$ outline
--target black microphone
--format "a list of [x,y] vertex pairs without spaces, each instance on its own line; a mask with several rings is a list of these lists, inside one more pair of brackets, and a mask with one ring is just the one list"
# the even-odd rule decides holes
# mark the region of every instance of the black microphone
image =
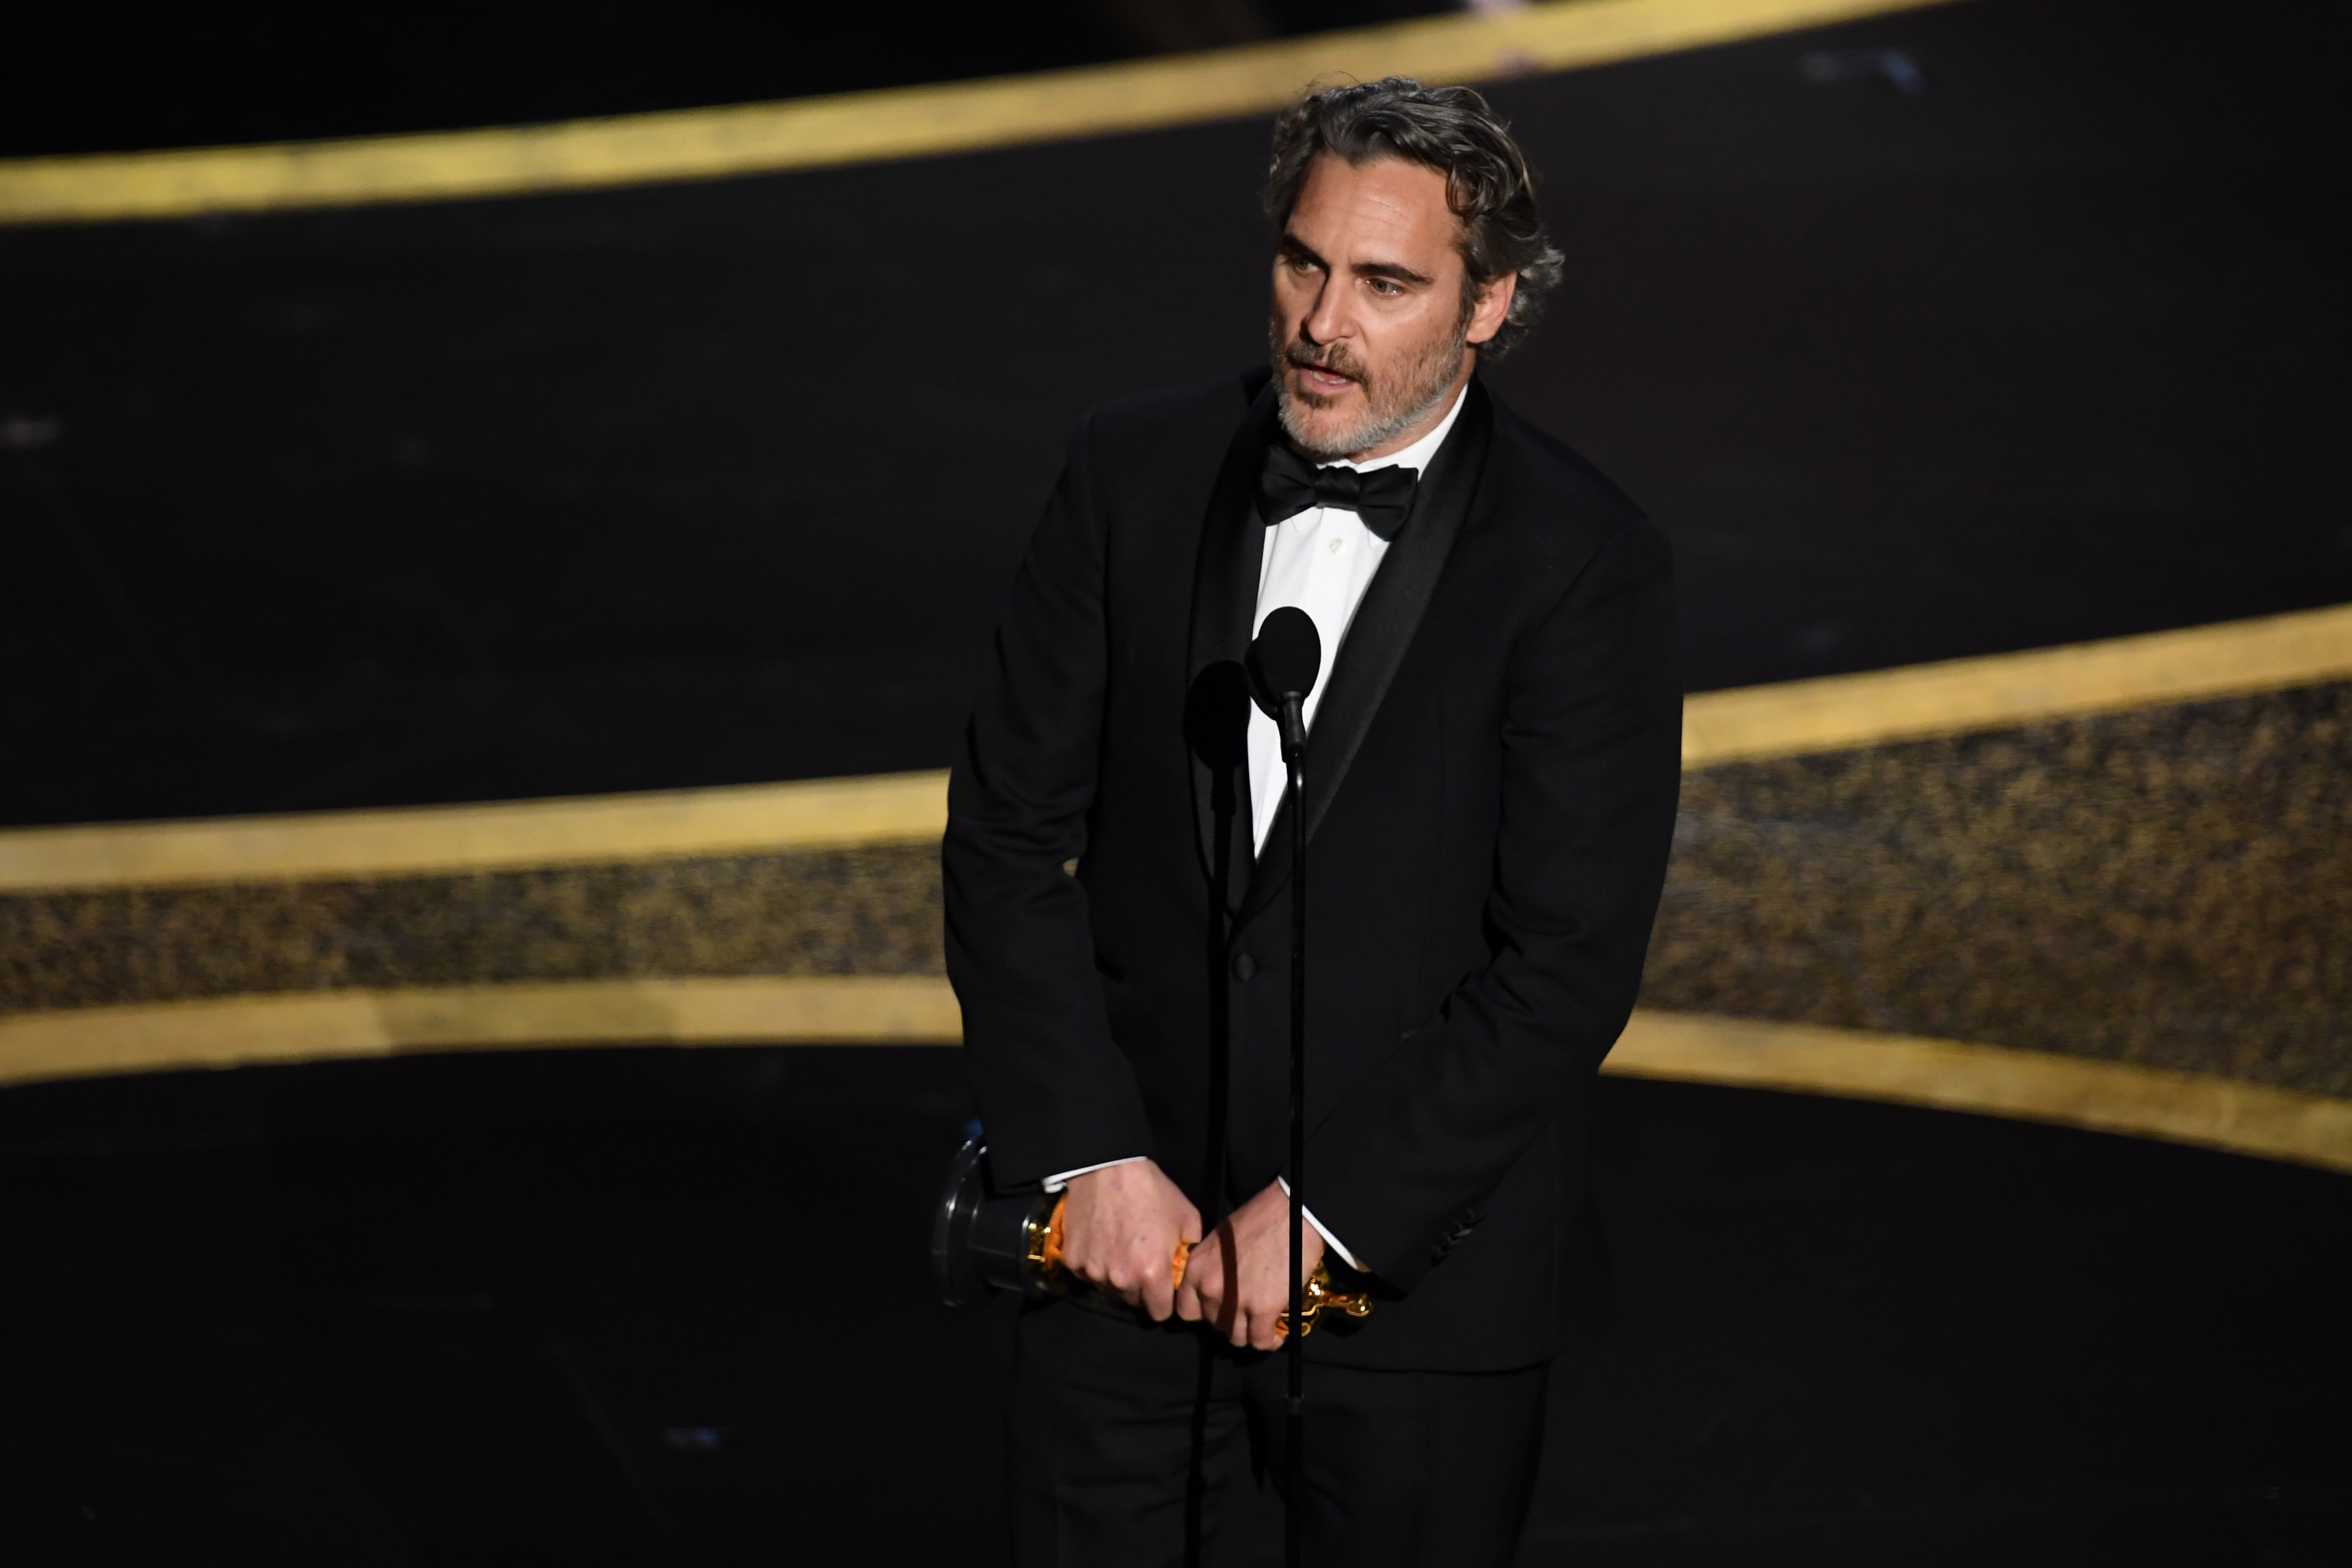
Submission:
[[1246,763],[1248,714],[1252,700],[1247,675],[1240,662],[1223,659],[1202,667],[1187,693],[1183,720],[1187,742],[1195,756],[1221,784],[1229,784],[1231,773]]
[[1265,619],[1247,655],[1247,666],[1254,700],[1281,728],[1284,760],[1292,761],[1303,754],[1305,744],[1304,699],[1312,691],[1320,670],[1322,654],[1319,634],[1310,616],[1297,606],[1285,605],[1273,611]]

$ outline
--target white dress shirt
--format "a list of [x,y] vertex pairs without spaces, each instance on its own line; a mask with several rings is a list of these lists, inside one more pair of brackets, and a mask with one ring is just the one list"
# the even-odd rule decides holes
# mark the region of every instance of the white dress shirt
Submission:
[[[1321,643],[1321,663],[1315,684],[1304,700],[1304,718],[1310,731],[1327,682],[1353,617],[1391,543],[1371,531],[1355,511],[1336,508],[1311,508],[1266,529],[1252,636],[1276,608],[1297,605],[1313,619]],[[1261,853],[1287,785],[1277,723],[1253,703],[1246,734],[1255,849]],[[1399,465],[1425,471],[1458,416],[1462,402],[1459,394],[1437,426],[1409,447],[1391,456],[1360,463],[1344,460],[1318,467],[1344,467],[1366,472]]]
[[[1304,703],[1304,717],[1310,731],[1323,690],[1358,608],[1391,544],[1368,529],[1355,511],[1338,508],[1311,508],[1264,530],[1259,587],[1252,624],[1253,635],[1274,609],[1295,605],[1313,619],[1321,643],[1321,666]],[[1253,704],[1246,735],[1255,850],[1261,853],[1286,787],[1278,726]],[[1396,454],[1360,463],[1345,460],[1318,467],[1342,466],[1364,472],[1399,465],[1425,472],[1462,410],[1459,392],[1445,415],[1430,432]],[[1331,1249],[1359,1271],[1363,1265],[1309,1210],[1306,1216]],[[1146,1157],[1136,1155],[1061,1173],[1045,1182],[1046,1192],[1059,1191],[1075,1176]]]

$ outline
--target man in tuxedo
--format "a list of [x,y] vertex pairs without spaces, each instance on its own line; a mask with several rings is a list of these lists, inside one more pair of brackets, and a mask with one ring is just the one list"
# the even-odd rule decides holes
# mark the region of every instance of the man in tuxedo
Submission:
[[[1291,841],[1307,835],[1311,869],[1306,1262],[1376,1298],[1370,1318],[1308,1337],[1306,1527],[1316,1563],[1506,1564],[1516,1551],[1542,1433],[1547,1364],[1607,1293],[1585,1170],[1597,1069],[1633,1008],[1676,810],[1681,701],[1670,550],[1661,531],[1591,466],[1502,405],[1475,374],[1525,331],[1559,272],[1524,155],[1477,93],[1394,79],[1317,92],[1278,119],[1265,204],[1274,226],[1270,370],[1137,396],[1087,418],[1018,575],[952,782],[944,857],[949,959],[998,1189],[1065,1189],[1067,1266],[1139,1309],[1132,1323],[1055,1303],[1024,1312],[1008,1426],[1018,1562],[1139,1565],[1218,1553],[1229,1496],[1247,1473],[1282,1475],[1280,1313],[1288,1302],[1287,1097]],[[1324,659],[1307,702],[1304,811],[1291,814],[1275,725],[1241,699],[1237,670],[1259,622],[1286,604],[1315,619]]]

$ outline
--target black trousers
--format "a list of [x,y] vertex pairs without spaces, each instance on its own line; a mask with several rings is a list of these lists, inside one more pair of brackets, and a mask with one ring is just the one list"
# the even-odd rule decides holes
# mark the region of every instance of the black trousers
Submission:
[[[1062,1303],[1028,1310],[1020,1321],[1008,1427],[1017,1568],[1155,1568],[1196,1563],[1217,1568],[1250,1560],[1242,1530],[1258,1488],[1285,1483],[1285,1371],[1281,1356],[1237,1351],[1192,1327],[1137,1325]],[[1310,1363],[1307,1384],[1306,1561],[1336,1568],[1506,1568],[1513,1561],[1530,1499],[1544,1427],[1547,1366],[1492,1373],[1379,1372]]]

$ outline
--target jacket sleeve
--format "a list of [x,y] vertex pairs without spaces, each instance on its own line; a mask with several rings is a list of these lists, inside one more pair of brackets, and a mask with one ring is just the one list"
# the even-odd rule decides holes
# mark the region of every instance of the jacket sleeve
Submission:
[[1630,1017],[1663,884],[1678,798],[1681,689],[1671,549],[1655,525],[1642,521],[1613,534],[1511,656],[1505,695],[1499,839],[1486,916],[1491,961],[1452,992],[1435,1017],[1404,1034],[1370,1077],[1314,1131],[1309,1148],[1310,1197],[1320,1215],[1386,1281],[1408,1290],[1426,1272],[1445,1226],[1486,1196],[1573,1095],[1590,1092],[1596,1069]]
[[961,1005],[967,1057],[999,1184],[1020,1187],[1055,1173],[1152,1152],[1141,1092],[1114,1039],[1095,960],[1086,889],[1064,867],[1086,850],[1087,817],[1095,797],[1108,657],[1105,599],[1105,523],[1090,478],[1087,427],[1082,427],[1018,574],[952,775],[942,859],[948,973]]

